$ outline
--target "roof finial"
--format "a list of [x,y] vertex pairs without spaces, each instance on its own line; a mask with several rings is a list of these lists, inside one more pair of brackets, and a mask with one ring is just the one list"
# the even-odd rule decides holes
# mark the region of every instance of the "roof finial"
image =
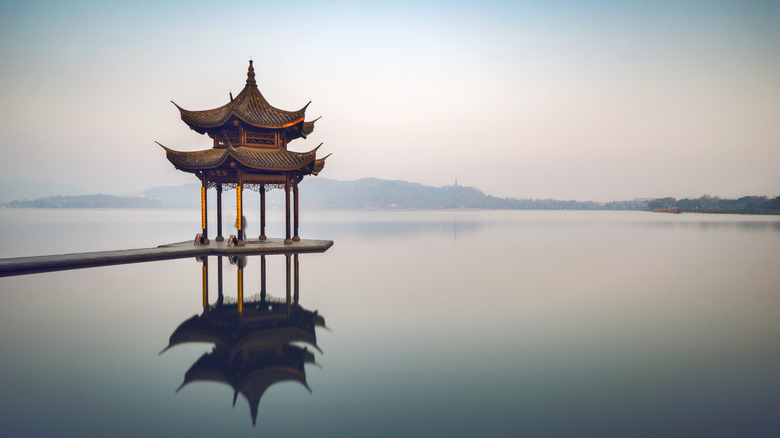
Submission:
[[247,80],[246,84],[249,85],[256,86],[257,84],[255,80],[255,75],[253,65],[252,66],[253,62],[250,58],[249,62],[249,66],[247,76]]

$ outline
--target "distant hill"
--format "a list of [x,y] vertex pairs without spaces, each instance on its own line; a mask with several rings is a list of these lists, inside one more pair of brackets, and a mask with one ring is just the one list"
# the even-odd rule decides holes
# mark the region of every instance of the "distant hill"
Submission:
[[15,200],[31,200],[49,196],[64,195],[64,196],[75,195],[82,195],[87,194],[87,191],[79,187],[71,185],[56,183],[25,180],[16,180],[0,179],[0,204],[6,203]]
[[99,195],[58,196],[45,197],[33,200],[14,200],[5,205],[10,208],[160,208],[164,205],[159,201],[146,199],[138,197],[128,197],[98,194]]
[[[602,209],[637,210],[645,208],[645,201],[629,201],[609,203],[545,200],[521,200],[510,198],[501,198],[485,194],[477,188],[457,185],[440,187],[434,187],[403,181],[372,178],[365,178],[353,181],[341,181],[318,177],[306,179],[300,184],[301,208],[363,209],[536,209],[540,210],[561,209]],[[193,183],[174,187],[157,187],[143,192],[143,196],[148,199],[161,201],[165,207],[182,208],[200,208],[199,183]],[[283,206],[284,197],[282,190],[272,190],[267,193],[266,201],[270,207]],[[243,201],[245,208],[253,209],[259,207],[259,196],[253,192],[245,192]],[[223,202],[225,208],[235,208],[235,192],[231,190],[223,193]],[[209,202],[214,203],[213,192],[209,192]]]
[[301,185],[302,197],[301,205],[320,208],[381,209],[604,209],[637,210],[645,208],[644,201],[631,201],[607,203],[568,201],[501,198],[485,194],[477,188],[457,185],[434,187],[403,181],[372,178],[365,178],[354,181],[341,181],[317,178],[304,181]]
[[705,195],[697,199],[689,199],[687,198],[678,200],[670,197],[654,199],[648,203],[648,208],[654,211],[675,212],[722,213],[745,214],[780,214],[780,196],[773,198],[769,198],[765,196],[747,196],[736,199],[722,199],[719,197],[713,197]]
[[301,185],[301,191],[306,190],[306,204],[313,207],[325,208],[331,206],[338,208],[361,209],[445,209],[468,208],[510,208],[506,200],[486,195],[476,188],[463,186],[454,186],[434,187],[403,181],[372,178],[365,178],[354,181],[339,181],[326,179],[305,181]]
[[[434,187],[403,181],[365,178],[354,181],[340,181],[317,177],[304,180],[300,186],[301,208],[368,209],[519,209],[554,210],[567,209],[592,210],[599,209],[630,210],[646,209],[646,202],[640,200],[607,203],[501,198],[485,194],[477,188],[457,185]],[[34,207],[55,208],[200,208],[200,183],[192,183],[183,185],[154,187],[143,192],[141,197],[124,197],[104,195],[66,196],[47,197],[28,201],[15,201],[7,203],[6,207],[29,208]],[[283,206],[284,197],[282,190],[270,190],[265,198],[270,208]],[[259,194],[246,190],[243,201],[246,209],[259,208]],[[235,190],[228,190],[223,193],[223,209],[235,209]],[[209,191],[210,208],[215,202],[214,192]]]
[[[142,193],[143,198],[157,202],[163,206],[169,208],[200,208],[200,183],[192,183],[176,186],[158,186],[147,190]],[[225,196],[223,193],[223,200]]]
[[[300,186],[300,204],[302,208],[357,209],[441,209],[548,210],[650,210],[676,212],[759,214],[780,214],[780,197],[748,196],[734,200],[705,196],[701,198],[677,200],[673,198],[641,199],[605,203],[586,201],[565,201],[549,199],[527,199],[501,198],[485,194],[477,188],[457,185],[434,187],[404,181],[367,178],[351,181],[342,181],[316,177],[304,180]],[[200,209],[200,183],[194,183],[177,186],[162,186],[149,189],[137,197],[98,195],[45,196],[34,199],[21,199],[21,193],[31,195],[35,193],[81,191],[77,187],[48,183],[0,180],[5,198],[16,196],[17,200],[0,202],[3,207],[14,208],[167,208]],[[275,188],[267,193],[266,200],[268,208],[283,208],[284,192]],[[245,210],[259,209],[259,195],[252,191],[245,191],[243,201]],[[223,194],[223,211],[234,211],[236,203],[235,190],[226,190]],[[208,203],[212,210],[216,202],[214,191],[210,189]]]
[[[371,209],[474,208],[509,208],[503,200],[484,194],[476,188],[460,186],[432,187],[416,183],[366,178],[354,181],[340,181],[323,178],[309,178],[300,183],[301,206],[311,208]],[[165,206],[182,208],[199,207],[199,183],[194,183],[173,187],[156,187],[143,192],[144,198],[161,201]],[[266,200],[269,205],[283,205],[283,190],[272,190],[267,193]],[[247,209],[259,205],[259,197],[255,192],[245,191],[244,202]],[[228,205],[234,205],[235,190],[223,191],[223,201]],[[211,201],[213,191],[209,193]]]
[[[780,197],[750,196],[732,200],[705,196],[696,200],[667,198],[610,202],[573,201],[503,198],[487,195],[477,188],[457,185],[434,187],[405,181],[365,178],[353,181],[342,181],[317,177],[305,179],[300,186],[301,208],[359,209],[486,209],[559,210],[647,210],[685,212],[759,214],[780,214]],[[34,199],[20,199],[19,192],[28,194],[69,191],[80,191],[77,187],[48,183],[0,180],[1,187],[6,187],[5,197],[13,196],[16,189],[18,199],[0,204],[9,208],[165,208],[198,209],[200,205],[200,183],[194,183],[177,186],[162,186],[149,189],[137,197],[98,195],[45,196]],[[267,192],[266,201],[269,208],[283,208],[284,196],[283,191],[275,189]],[[255,192],[246,190],[243,197],[244,208],[250,210],[259,209],[259,195]],[[235,210],[235,190],[226,190],[223,194],[223,211]],[[209,190],[209,208],[215,207],[214,190]]]

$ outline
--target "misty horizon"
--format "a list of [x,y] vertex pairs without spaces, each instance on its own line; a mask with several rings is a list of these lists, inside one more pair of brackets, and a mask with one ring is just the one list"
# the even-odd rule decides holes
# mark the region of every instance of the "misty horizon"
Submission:
[[[106,195],[124,197],[134,197],[143,196],[146,191],[162,188],[172,188],[190,185],[199,185],[199,182],[190,182],[181,184],[149,187],[136,192],[90,192],[88,187],[61,184],[51,181],[36,181],[24,179],[11,180],[0,178],[0,183],[4,189],[4,194],[0,200],[0,204],[11,201],[32,200],[42,198],[60,196],[75,196]],[[602,203],[659,199],[663,198],[690,199],[710,198],[717,199],[736,199],[748,196],[774,198],[777,194],[757,193],[744,194],[734,197],[726,197],[715,194],[705,193],[697,196],[687,197],[676,197],[668,195],[645,197],[635,197],[623,199],[568,199],[520,197],[498,197],[504,199],[531,200],[548,200]],[[419,182],[396,179],[389,179],[366,177],[353,180],[341,180],[323,177],[314,177],[320,180],[328,180],[337,182],[354,183],[362,179],[376,179],[389,182],[400,182],[438,189],[456,186],[476,189],[488,196],[496,196],[483,190],[478,186],[463,184],[459,181],[453,181],[453,183],[440,186],[430,186]],[[15,197],[11,195],[14,186],[19,187],[27,187],[31,185],[41,185],[37,189],[33,187],[33,193],[41,193],[43,194]],[[193,200],[197,197],[197,193],[193,190]],[[63,187],[62,191],[57,189]]]
[[[138,8],[130,4],[41,2],[4,4],[0,18],[0,52],[5,60],[0,69],[2,176],[11,179],[48,180],[85,187],[92,192],[132,193],[156,186],[190,183],[192,178],[171,168],[156,140],[176,150],[200,150],[210,145],[210,139],[186,128],[171,100],[192,110],[221,106],[243,86],[248,58],[254,59],[259,88],[273,106],[291,111],[311,102],[306,117],[322,117],[313,136],[290,143],[291,150],[306,151],[324,141],[323,150],[333,154],[322,176],[344,181],[368,177],[413,181],[439,188],[456,180],[499,197],[543,199],[608,200],[671,196],[679,198],[708,194],[726,197],[780,193],[780,146],[780,55],[775,44],[780,37],[780,5],[760,1],[711,3],[537,2],[394,3],[376,2],[357,8],[347,1],[324,4],[241,4],[241,15],[228,6],[213,8],[199,3],[157,2]],[[234,32],[211,32],[206,23],[230,23]],[[253,24],[256,16],[270,17],[259,27]],[[296,16],[295,22],[272,18]]]

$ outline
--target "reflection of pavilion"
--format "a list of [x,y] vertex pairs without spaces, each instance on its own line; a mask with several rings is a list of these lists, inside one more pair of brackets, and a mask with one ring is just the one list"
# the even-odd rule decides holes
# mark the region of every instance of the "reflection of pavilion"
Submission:
[[[191,382],[204,381],[220,382],[232,386],[234,393],[233,402],[234,406],[239,393],[245,397],[249,403],[252,420],[255,425],[260,400],[267,389],[276,383],[288,381],[298,382],[308,389],[304,365],[314,363],[314,354],[304,347],[294,344],[306,344],[318,350],[315,327],[325,327],[324,318],[315,311],[310,311],[298,305],[299,291],[299,263],[297,254],[286,254],[286,298],[282,300],[269,298],[266,293],[266,256],[260,256],[261,274],[261,290],[259,299],[243,302],[243,270],[246,258],[234,258],[231,262],[237,265],[237,298],[235,303],[226,303],[222,293],[222,257],[218,257],[218,296],[215,304],[208,304],[207,259],[203,259],[203,312],[181,323],[170,337],[169,344],[163,352],[176,345],[191,342],[209,343],[214,345],[213,351],[203,354],[186,372],[184,381],[176,392]],[[290,292],[293,287],[290,272],[291,262],[294,263],[294,298]]]

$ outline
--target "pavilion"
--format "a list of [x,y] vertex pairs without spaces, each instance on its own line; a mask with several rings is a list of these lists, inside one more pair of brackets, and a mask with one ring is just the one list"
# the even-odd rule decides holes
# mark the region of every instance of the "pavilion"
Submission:
[[[196,151],[176,151],[159,144],[165,149],[167,158],[177,169],[194,174],[201,180],[201,213],[202,233],[196,236],[196,243],[209,244],[207,222],[207,188],[216,188],[217,198],[217,241],[222,241],[222,207],[221,197],[223,189],[236,189],[236,219],[237,235],[236,244],[243,245],[245,238],[242,205],[242,193],[245,188],[260,192],[260,240],[266,240],[265,229],[265,192],[276,187],[285,191],[285,245],[301,240],[298,234],[299,220],[299,206],[298,185],[306,175],[316,175],[323,169],[327,156],[317,159],[316,153],[319,146],[307,152],[296,152],[288,150],[288,143],[298,138],[304,138],[313,132],[316,120],[304,121],[307,104],[297,111],[285,111],[271,106],[258,89],[253,66],[250,59],[245,88],[234,98],[230,93],[230,101],[224,105],[213,109],[194,111],[184,109],[174,103],[180,112],[181,118],[191,129],[201,134],[207,134],[213,141],[213,148]],[[293,232],[291,236],[291,194],[292,192]]]

